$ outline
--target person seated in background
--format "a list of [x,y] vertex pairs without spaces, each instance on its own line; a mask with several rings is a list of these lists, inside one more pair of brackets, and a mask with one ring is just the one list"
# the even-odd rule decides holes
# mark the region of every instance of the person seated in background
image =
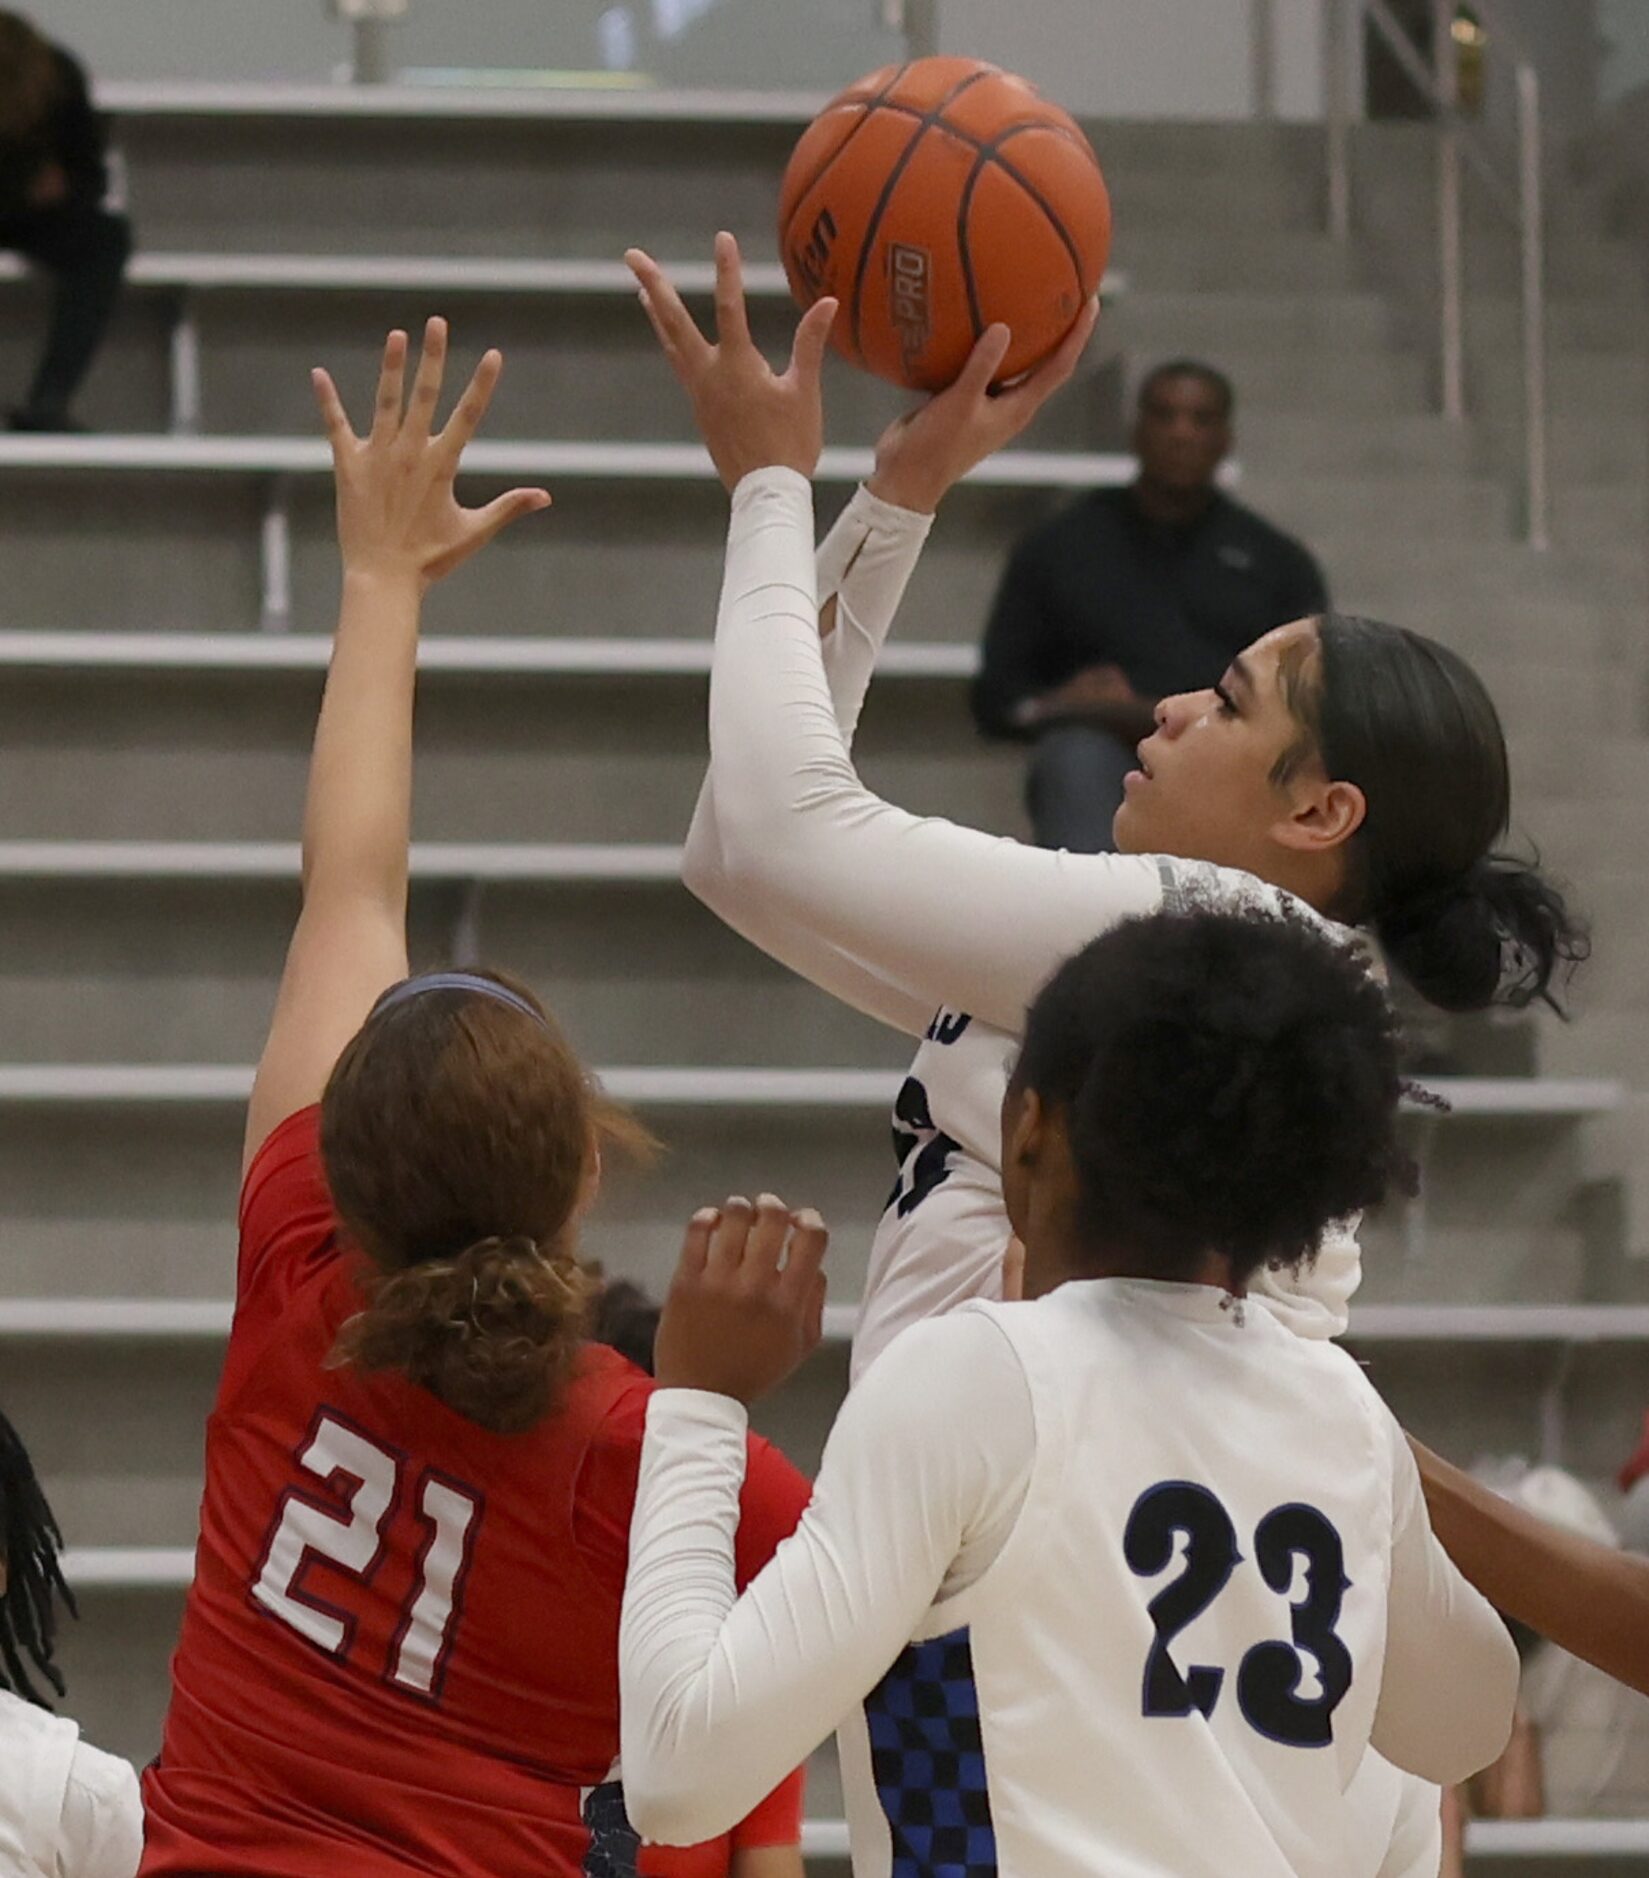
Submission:
[[638,1285],[628,1279],[606,1280],[595,1302],[589,1334],[592,1340],[607,1345],[649,1375],[654,1374],[654,1347],[662,1308]]
[[127,217],[108,208],[109,178],[106,123],[92,106],[86,71],[75,58],[43,37],[29,20],[15,12],[0,9],[0,248],[17,252],[54,275],[54,287],[46,341],[24,403],[9,414],[10,429],[51,433],[77,429],[69,410],[103,338],[116,304],[133,242]]
[[81,1742],[76,1724],[51,1712],[34,1681],[36,1675],[60,1698],[66,1683],[53,1658],[58,1606],[77,1614],[59,1565],[61,1534],[20,1437],[0,1414],[0,1869],[10,1878],[133,1878],[142,1851],[142,1815],[136,1773],[127,1762]]
[[[1459,1872],[1465,1818],[1649,1818],[1649,1699],[1512,1620],[1508,1620],[1523,1661],[1517,1720],[1506,1753],[1465,1788],[1447,1814],[1445,1875]],[[1554,1466],[1537,1466],[1487,1479],[1517,1506],[1561,1530],[1603,1546],[1618,1547],[1621,1537],[1596,1495],[1576,1477]]]
[[1133,439],[1139,474],[1129,487],[1091,490],[1020,541],[1007,565],[989,621],[971,704],[985,736],[1034,740],[1027,781],[1027,805],[1038,844],[1085,853],[1113,851],[1112,823],[1139,742],[1152,732],[1159,699],[1212,686],[1237,652],[1274,627],[1325,611],[1329,599],[1321,570],[1305,547],[1220,491],[1216,476],[1231,447],[1234,393],[1229,379],[1207,364],[1177,359],[1153,368],[1141,388]]

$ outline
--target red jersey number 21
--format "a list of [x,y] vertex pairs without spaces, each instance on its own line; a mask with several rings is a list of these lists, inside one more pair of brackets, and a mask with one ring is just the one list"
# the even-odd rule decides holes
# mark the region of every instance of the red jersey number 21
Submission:
[[[302,1589],[301,1582],[311,1561],[322,1560],[368,1583],[384,1562],[387,1550],[384,1529],[402,1489],[403,1460],[354,1427],[323,1411],[297,1458],[304,1469],[341,1496],[346,1512],[289,1488],[251,1593],[254,1601],[313,1645],[341,1659],[349,1656],[354,1639],[355,1617]],[[385,1678],[390,1684],[428,1700],[438,1700],[482,1502],[470,1489],[431,1469],[423,1469],[417,1481],[414,1503],[424,1533],[417,1555],[415,1584],[391,1643]]]

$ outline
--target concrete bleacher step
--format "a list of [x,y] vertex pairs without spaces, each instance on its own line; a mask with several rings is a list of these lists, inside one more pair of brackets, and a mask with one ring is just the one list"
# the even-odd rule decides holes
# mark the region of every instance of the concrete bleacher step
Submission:
[[1239,449],[1256,471],[1287,476],[1311,473],[1363,477],[1420,474],[1471,474],[1476,467],[1477,441],[1468,426],[1449,423],[1431,412],[1392,412],[1370,415],[1351,429],[1323,423],[1317,412],[1251,407],[1239,386],[1236,425]]
[[[40,629],[244,629],[259,624],[270,573],[260,545],[270,493],[263,473],[193,475],[178,481],[135,469],[98,479],[103,501],[89,509],[85,471],[6,471],[1,477],[8,520],[8,623]],[[709,478],[644,484],[620,480],[567,482],[557,477],[554,510],[512,530],[427,601],[424,624],[429,632],[558,634],[578,638],[672,634],[703,639],[713,624],[726,530],[726,495]],[[982,629],[1008,546],[1016,535],[1070,496],[1060,489],[974,485],[953,491],[901,615],[900,638],[971,639]],[[320,470],[285,489],[286,591],[293,625],[329,631],[337,613],[338,563],[331,493]],[[832,519],[850,490],[846,482],[819,491],[820,527]],[[502,485],[483,476],[466,486],[466,499],[479,501]]]
[[[1343,356],[1331,349],[1280,351],[1257,343],[1244,351],[1228,345],[1219,348],[1221,366],[1229,370],[1245,410],[1285,413],[1317,413],[1327,421],[1331,414],[1348,424],[1398,413],[1424,414],[1428,407],[1429,366],[1422,353],[1383,349],[1358,361],[1356,370],[1348,370]],[[1143,347],[1146,360],[1160,355],[1155,344]]]
[[[1392,309],[1384,296],[1368,291],[1347,290],[1305,295],[1252,288],[1202,292],[1174,292],[1131,281],[1131,292],[1104,311],[1100,344],[1123,339],[1145,358],[1187,353],[1221,361],[1259,351],[1332,351],[1343,357],[1346,348],[1375,352],[1393,342]],[[1245,374],[1238,382],[1239,402],[1246,401],[1248,382]]]
[[[316,673],[160,673],[137,682],[121,672],[16,673],[0,693],[0,831],[6,838],[198,840],[289,839],[297,827],[319,683]],[[425,687],[420,707],[416,832],[424,840],[662,843],[682,839],[706,764],[703,695],[677,677],[609,679],[593,674],[513,687],[453,674]],[[956,686],[901,683],[872,690],[857,746],[869,785],[904,806],[1007,832],[1019,828],[1020,757],[1011,747],[981,748]]]
[[1511,516],[1508,492],[1500,480],[1479,476],[1406,474],[1337,478],[1333,481],[1296,479],[1284,466],[1250,471],[1243,479],[1241,497],[1309,542],[1333,528],[1364,519],[1407,540],[1430,536],[1452,541],[1464,536],[1499,542],[1507,537]]
[[[824,1062],[898,1068],[910,1053],[909,1043],[824,996],[741,940],[680,887],[623,880],[529,882],[520,877],[488,886],[477,907],[457,886],[414,890],[409,947],[417,965],[476,955],[531,982],[559,1014],[576,1049],[593,1061],[647,1064],[661,1036],[674,1037],[675,1061],[709,1071],[751,1061],[788,1069]],[[0,963],[0,1033],[13,1060],[46,1064],[108,1057],[142,1061],[151,1037],[171,1063],[248,1061],[262,1042],[297,901],[293,880],[12,881],[0,893],[9,939]],[[144,997],[131,998],[129,965],[143,960]]]

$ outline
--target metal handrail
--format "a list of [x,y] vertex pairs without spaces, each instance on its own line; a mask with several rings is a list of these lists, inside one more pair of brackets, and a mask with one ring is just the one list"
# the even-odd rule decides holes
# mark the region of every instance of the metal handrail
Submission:
[[1431,0],[1434,31],[1431,63],[1414,47],[1386,0],[1325,0],[1324,55],[1328,230],[1336,242],[1348,242],[1351,234],[1350,57],[1352,34],[1366,21],[1373,25],[1405,74],[1432,108],[1438,129],[1439,374],[1441,411],[1456,422],[1465,416],[1465,296],[1463,258],[1462,162],[1471,166],[1493,204],[1517,227],[1519,239],[1524,436],[1525,539],[1530,547],[1542,551],[1550,546],[1549,427],[1546,324],[1545,251],[1540,83],[1535,65],[1497,25],[1490,44],[1508,45],[1515,80],[1518,155],[1515,178],[1509,182],[1488,145],[1458,107],[1457,72],[1450,0]]

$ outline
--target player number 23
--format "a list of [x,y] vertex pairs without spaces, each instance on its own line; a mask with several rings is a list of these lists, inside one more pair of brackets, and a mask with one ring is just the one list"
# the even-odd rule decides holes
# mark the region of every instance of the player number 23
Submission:
[[[1288,1746],[1319,1747],[1332,1742],[1332,1715],[1352,1683],[1353,1660],[1336,1631],[1347,1586],[1341,1537],[1321,1511],[1302,1503],[1277,1507],[1260,1520],[1254,1535],[1254,1559],[1268,1588],[1286,1597],[1294,1591],[1298,1562],[1304,1565],[1304,1595],[1290,1598],[1291,1642],[1265,1641],[1247,1650],[1238,1667],[1236,1697],[1245,1720],[1261,1734]],[[1206,1488],[1176,1480],[1151,1487],[1135,1502],[1123,1536],[1127,1565],[1140,1577],[1156,1577],[1174,1563],[1177,1537],[1186,1541],[1182,1569],[1147,1606],[1156,1634],[1144,1670],[1143,1705],[1145,1716],[1212,1716],[1227,1672],[1214,1665],[1178,1666],[1170,1651],[1175,1638],[1216,1600],[1241,1560],[1234,1523],[1221,1501]],[[1302,1694],[1308,1657],[1315,1669],[1316,1694]]]
[[[314,1645],[332,1656],[347,1657],[354,1642],[355,1618],[303,1587],[309,1566],[322,1562],[367,1583],[386,1561],[385,1528],[402,1489],[402,1459],[359,1430],[327,1412],[319,1414],[298,1457],[303,1468],[339,1497],[333,1503],[310,1498],[294,1487],[285,1494],[252,1591],[254,1601]],[[461,1484],[426,1468],[416,1480],[413,1503],[422,1530],[410,1594],[391,1642],[385,1678],[393,1687],[438,1702],[480,1510],[479,1497]]]

